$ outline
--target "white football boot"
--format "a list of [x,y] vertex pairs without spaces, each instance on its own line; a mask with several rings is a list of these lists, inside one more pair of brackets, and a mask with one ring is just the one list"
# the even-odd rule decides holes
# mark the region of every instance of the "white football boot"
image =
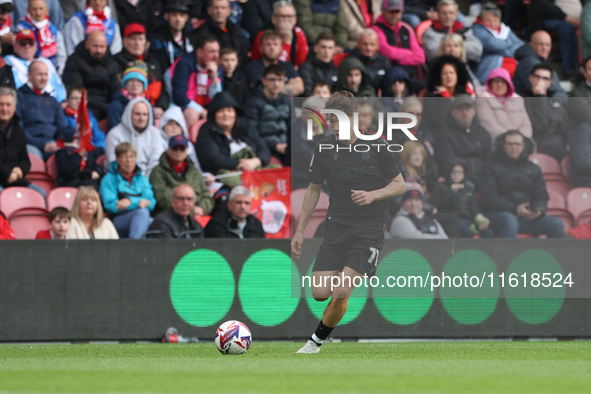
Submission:
[[300,349],[295,353],[302,354],[308,354],[319,353],[320,349],[320,347],[317,343],[312,340],[308,340],[306,344]]

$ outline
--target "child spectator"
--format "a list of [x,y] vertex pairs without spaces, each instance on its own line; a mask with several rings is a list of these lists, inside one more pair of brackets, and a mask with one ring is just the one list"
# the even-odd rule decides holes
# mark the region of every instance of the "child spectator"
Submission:
[[331,91],[330,86],[327,82],[321,81],[316,81],[312,86],[311,93],[310,97],[329,98],[331,97]]
[[148,84],[146,68],[144,63],[140,61],[136,61],[134,65],[126,69],[122,76],[121,88],[120,92],[116,93],[108,106],[107,113],[107,119],[109,131],[120,123],[125,108],[130,101],[136,98],[145,98],[144,92],[147,88]]
[[466,180],[466,174],[468,167],[463,161],[458,160],[452,168],[450,173],[445,182],[437,183],[434,187],[430,199],[431,203],[438,209],[440,213],[448,213],[455,212],[458,217],[458,222],[460,233],[463,238],[473,238],[478,234],[483,238],[490,238],[494,237],[494,233],[488,228],[490,221],[481,212],[476,199],[474,186],[472,182]]
[[[80,108],[83,92],[86,98],[85,103],[86,106],[87,98],[86,91],[81,85],[72,85],[67,88],[67,93],[66,108],[64,109],[67,123],[74,129],[76,129],[78,122],[79,106]],[[105,148],[105,133],[100,128],[97,120],[92,111],[87,111],[92,131],[92,138],[91,143],[96,148]]]
[[57,183],[59,187],[69,187],[92,186],[98,190],[100,184],[100,180],[104,173],[102,166],[97,163],[97,158],[104,154],[104,148],[96,148],[90,151],[81,146],[79,133],[67,135],[64,140],[58,140],[58,145],[62,148],[56,152],[56,162],[58,170]]
[[54,25],[50,22],[48,14],[48,8],[45,0],[29,0],[29,4],[24,19],[18,22],[16,29],[19,31],[25,29],[29,29],[34,32],[37,45],[37,51],[34,57],[43,57],[51,60],[60,75],[63,71],[67,57],[64,39],[62,32]]
[[69,210],[63,207],[55,207],[49,214],[50,228],[49,230],[39,231],[36,236],[36,239],[67,239],[67,233],[70,227],[71,223],[71,214]]
[[225,47],[220,52],[220,66],[222,67],[223,73],[222,82],[223,90],[229,92],[237,102],[240,107],[243,108],[249,96],[249,89],[247,81],[243,73],[237,69],[239,61],[238,52],[235,48]]
[[413,96],[410,77],[408,74],[403,68],[396,66],[391,68],[390,68],[383,79],[382,90],[382,96],[389,98],[382,100],[383,104],[387,111],[392,112],[398,112],[398,111],[403,103],[405,97]]

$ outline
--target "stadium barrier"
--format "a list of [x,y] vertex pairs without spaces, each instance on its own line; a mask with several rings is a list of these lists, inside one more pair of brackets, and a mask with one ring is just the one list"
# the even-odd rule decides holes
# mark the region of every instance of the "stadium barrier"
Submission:
[[[249,325],[255,339],[306,338],[315,327],[325,305],[310,298],[299,298],[292,295],[310,294],[301,290],[301,275],[309,274],[320,240],[305,240],[303,259],[292,262],[287,240],[252,240],[229,242],[224,240],[118,241],[1,241],[2,259],[0,266],[0,341],[158,340],[169,326],[175,326],[182,335],[212,340],[217,326],[225,320],[238,319]],[[388,241],[383,250],[377,277],[384,281],[387,276],[423,277],[462,276],[481,278],[486,285],[438,287],[431,291],[432,281],[426,286],[356,288],[347,313],[334,335],[339,338],[394,338],[591,337],[591,302],[584,288],[591,276],[588,272],[589,243],[581,240],[501,240]],[[546,276],[535,277],[535,273],[550,275],[551,285],[546,287]]]

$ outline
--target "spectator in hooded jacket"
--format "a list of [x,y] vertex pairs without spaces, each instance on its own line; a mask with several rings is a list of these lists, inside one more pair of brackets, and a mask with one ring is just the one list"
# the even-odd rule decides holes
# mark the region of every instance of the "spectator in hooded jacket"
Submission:
[[289,98],[281,93],[282,88],[284,83],[285,71],[281,65],[270,65],[265,69],[262,81],[264,87],[256,91],[254,96],[248,103],[246,109],[247,118],[249,121],[249,129],[258,131],[259,135],[266,143],[272,154],[282,160],[286,153],[289,132],[291,111]]
[[477,63],[480,61],[483,51],[482,44],[479,39],[475,37],[471,29],[465,26],[457,20],[458,10],[458,6],[455,0],[440,0],[437,5],[438,19],[434,21],[431,27],[425,31],[422,37],[423,39],[425,54],[428,61],[432,60],[436,55],[441,41],[446,34],[457,33],[463,37],[468,61]]
[[146,36],[146,29],[140,24],[136,23],[132,23],[125,27],[123,35],[123,49],[112,57],[118,63],[118,78],[122,81],[123,74],[127,68],[134,66],[139,62],[144,63],[147,79],[147,83],[144,92],[146,97],[153,107],[155,119],[159,119],[163,113],[169,106],[170,98],[168,93],[163,85],[163,71],[157,58],[149,53],[146,53],[148,44]]
[[78,44],[86,39],[93,31],[100,31],[104,33],[110,50],[113,54],[117,53],[121,50],[122,46],[121,36],[119,26],[116,21],[111,18],[111,9],[107,4],[109,0],[88,0],[87,7],[84,11],[79,11],[70,17],[64,24],[64,36],[67,54],[69,56],[74,53]]
[[338,78],[338,70],[332,59],[334,55],[335,45],[334,36],[329,32],[323,32],[318,35],[317,41],[313,47],[314,55],[309,58],[304,64],[302,64],[298,71],[303,80],[305,89],[303,96],[310,96],[312,92],[312,88],[315,82],[324,81],[329,84],[329,92],[336,83]]
[[123,113],[121,123],[108,132],[106,140],[106,152],[105,169],[110,168],[111,164],[116,158],[116,147],[123,142],[128,142],[134,145],[134,160],[147,178],[152,170],[157,165],[161,155],[164,150],[162,145],[160,131],[153,124],[153,118],[151,106],[147,100],[142,98],[136,98],[127,105]]
[[422,66],[425,62],[425,54],[419,44],[413,28],[401,20],[404,8],[404,0],[384,0],[382,7],[382,15],[377,19],[375,25],[371,28],[376,31],[378,37],[379,53],[383,55],[390,60],[393,64],[408,67],[407,71],[411,76],[415,74],[416,66]]
[[401,67],[396,66],[390,68],[384,76],[381,87],[382,89],[382,103],[388,112],[399,112],[400,107],[403,103],[405,98],[413,95],[412,87],[410,78],[407,72]]
[[35,35],[37,46],[37,51],[34,57],[42,57],[51,60],[59,74],[63,71],[67,57],[64,39],[62,32],[49,20],[48,13],[48,8],[45,0],[29,0],[27,12],[23,20],[19,21],[16,27],[18,31],[25,29],[30,29]]
[[519,233],[538,235],[545,234],[550,238],[559,238],[563,236],[564,230],[563,222],[558,218],[546,215],[548,195],[542,173],[539,167],[528,159],[533,150],[533,143],[516,130],[512,130],[499,136],[495,142],[497,146],[493,158],[485,167],[480,178],[479,190],[482,210],[486,217],[490,219],[490,229],[494,231],[496,235],[502,238],[516,238]]
[[485,162],[491,157],[492,151],[490,133],[481,125],[476,113],[476,109],[472,98],[466,95],[455,97],[450,112],[442,120],[442,125],[435,133],[435,157],[440,173],[449,173],[453,164],[459,159],[463,159],[470,168],[466,178],[476,184],[481,177]]
[[[273,30],[281,36],[282,40],[282,49],[279,57],[279,61],[289,61],[297,68],[301,66],[306,61],[309,52],[309,48],[305,33],[300,27],[296,26],[297,17],[296,10],[293,4],[286,0],[278,0],[273,5],[273,13],[271,19],[273,26]],[[253,41],[251,60],[256,60],[262,57],[260,42],[261,37],[264,31],[260,31]]]
[[119,80],[115,77],[117,74],[117,65],[109,52],[105,35],[99,31],[95,31],[89,35],[85,41],[77,46],[75,53],[70,56],[67,61],[63,76],[64,82],[67,86],[74,85],[84,86],[87,90],[88,94],[88,107],[94,114],[99,121],[106,118],[107,108],[113,96],[120,88]]
[[351,51],[350,55],[359,59],[364,65],[369,77],[371,85],[373,86],[376,92],[381,88],[383,79],[387,72],[392,66],[390,60],[380,53],[378,51],[379,46],[377,32],[370,28],[366,28],[361,34],[357,42],[357,46]]
[[[168,150],[170,138],[178,135],[182,135],[188,139],[190,138],[186,123],[182,114],[182,110],[178,107],[170,107],[163,115],[158,127],[160,131],[162,145],[164,151]],[[197,168],[201,171],[201,168],[198,159],[196,155],[196,151],[193,144],[191,142],[188,146],[187,151],[188,156],[193,162]]]
[[113,223],[121,238],[140,239],[148,229],[153,220],[149,214],[154,210],[156,203],[152,188],[146,176],[142,175],[142,171],[136,164],[136,149],[130,142],[122,142],[116,146],[115,151],[116,161],[110,163],[109,170],[101,182],[100,193],[106,211],[113,219]]
[[[249,129],[239,117],[242,113],[235,100],[226,92],[221,92],[214,98],[208,113],[208,120],[201,128],[197,138],[196,149],[204,171],[210,172],[217,175],[227,174],[235,170],[242,171],[251,171],[267,165],[270,159],[270,153],[267,145],[264,140],[259,137],[258,131]],[[220,181],[232,188],[240,183],[240,178],[236,176],[222,178]]]
[[189,8],[186,3],[178,0],[170,0],[164,7],[163,17],[166,24],[157,28],[150,40],[149,53],[153,55],[159,60],[160,68],[163,72],[169,68],[178,58],[188,53],[193,51],[193,46],[189,37],[185,33],[185,27],[189,19]]
[[29,81],[18,90],[17,112],[26,135],[29,151],[45,160],[59,149],[56,141],[71,131],[71,127],[67,124],[63,110],[59,103],[46,90],[48,78],[48,69],[46,64],[40,61],[34,61],[29,68]]
[[510,27],[501,22],[501,11],[494,3],[486,2],[483,7],[479,18],[472,27],[473,35],[482,42],[483,52],[482,57],[476,70],[476,75],[479,81],[484,84],[492,70],[501,67],[505,68],[511,72],[515,72],[516,67],[515,52],[524,44],[511,29]]
[[490,133],[491,139],[493,142],[498,135],[502,134],[508,130],[519,130],[526,138],[532,138],[532,125],[523,98],[515,93],[512,81],[508,71],[503,68],[497,68],[492,70],[484,86],[479,89],[478,98],[475,102],[481,125]]
[[371,85],[365,67],[361,61],[355,57],[348,57],[340,63],[338,70],[338,75],[339,77],[334,90],[346,90],[352,92],[355,97],[375,97],[375,90]]
[[344,49],[347,45],[347,29],[345,17],[340,0],[295,0],[293,3],[297,11],[298,17],[298,23],[305,33],[307,38],[308,42],[316,42],[318,36],[322,31],[331,31],[335,37],[336,45],[336,53],[343,53]]

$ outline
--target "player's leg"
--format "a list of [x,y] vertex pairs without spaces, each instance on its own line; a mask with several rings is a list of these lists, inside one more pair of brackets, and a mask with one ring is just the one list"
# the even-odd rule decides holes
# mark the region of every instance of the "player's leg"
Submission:
[[331,284],[333,280],[332,278],[339,275],[340,270],[331,270],[329,271],[313,271],[312,281],[312,285],[311,289],[313,298],[317,301],[322,302],[326,300],[331,297]]

